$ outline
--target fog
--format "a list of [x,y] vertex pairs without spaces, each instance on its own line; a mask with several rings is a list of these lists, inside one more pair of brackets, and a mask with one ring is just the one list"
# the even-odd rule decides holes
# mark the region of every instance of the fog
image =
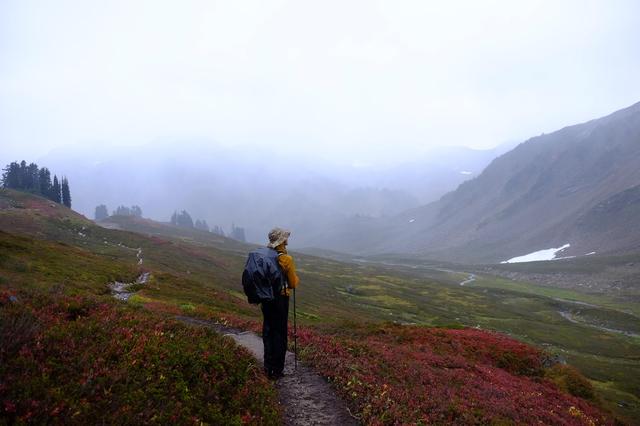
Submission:
[[609,113],[640,100],[639,5],[636,1],[427,2],[415,1],[296,2],[150,1],[15,1],[0,3],[0,159],[3,164],[16,160],[34,161],[70,178],[76,210],[91,216],[96,203],[140,205],[147,216],[166,221],[174,209],[187,209],[192,215],[229,229],[231,221],[246,228],[250,238],[255,240],[273,222],[306,230],[299,242],[312,241],[314,233],[349,215],[389,215],[433,200],[480,172],[494,157],[527,138]]
[[65,170],[71,184],[73,195],[73,208],[89,217],[93,217],[95,206],[105,203],[111,213],[120,205],[140,205],[144,216],[167,222],[174,211],[187,210],[194,219],[204,219],[212,227],[216,225],[229,232],[232,224],[245,228],[247,240],[260,243],[274,223],[292,229],[296,235],[292,247],[312,245],[319,235],[355,216],[372,217],[390,216],[436,199],[462,182],[475,176],[496,156],[510,148],[510,144],[492,150],[475,150],[461,147],[441,148],[394,167],[340,165],[292,155],[286,155],[264,148],[245,150],[234,147],[224,147],[198,140],[176,142],[161,142],[133,147],[121,147],[115,150],[107,146],[60,148],[41,158],[39,163],[48,165],[53,171]]

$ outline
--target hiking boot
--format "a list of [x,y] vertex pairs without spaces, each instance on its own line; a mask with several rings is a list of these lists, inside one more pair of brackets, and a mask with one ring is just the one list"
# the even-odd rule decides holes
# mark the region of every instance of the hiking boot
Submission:
[[284,376],[283,372],[282,371],[278,372],[272,371],[267,374],[267,375],[270,380],[276,381]]

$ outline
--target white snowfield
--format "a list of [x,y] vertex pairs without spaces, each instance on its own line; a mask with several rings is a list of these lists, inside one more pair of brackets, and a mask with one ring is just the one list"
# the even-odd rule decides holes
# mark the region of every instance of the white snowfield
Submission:
[[542,261],[557,260],[556,254],[570,247],[569,242],[561,247],[557,248],[553,248],[541,250],[534,252],[530,253],[526,255],[515,257],[505,261],[500,262],[503,263],[518,263],[527,262]]
[[470,171],[460,171],[460,174],[465,175],[470,175],[473,173]]

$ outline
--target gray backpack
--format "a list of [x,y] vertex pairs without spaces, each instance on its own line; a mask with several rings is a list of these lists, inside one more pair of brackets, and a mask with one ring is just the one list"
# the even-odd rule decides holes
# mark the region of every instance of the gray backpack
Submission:
[[284,286],[285,280],[278,261],[278,252],[272,248],[262,247],[249,253],[242,276],[242,281],[243,289],[249,303],[257,304],[274,300],[275,295],[279,294]]

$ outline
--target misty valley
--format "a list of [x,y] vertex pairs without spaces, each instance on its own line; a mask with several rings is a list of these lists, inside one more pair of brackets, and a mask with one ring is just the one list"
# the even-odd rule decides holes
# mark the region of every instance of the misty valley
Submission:
[[629,426],[640,425],[640,5],[638,1],[352,1],[194,1],[4,0],[0,2],[0,425],[385,426]]
[[[331,387],[316,392],[336,395],[353,415],[338,422],[386,423],[423,421],[463,423],[513,419],[518,423],[539,419],[544,423],[607,423],[632,421],[640,412],[640,290],[639,213],[640,103],[610,116],[529,140],[490,161],[483,156],[475,174],[460,174],[443,187],[455,190],[421,205],[419,192],[357,185],[356,177],[337,174],[333,181],[313,173],[287,188],[267,169],[245,178],[227,171],[193,170],[172,182],[176,196],[150,198],[167,188],[141,179],[167,169],[121,170],[109,181],[98,180],[105,163],[73,170],[59,182],[45,166],[15,162],[6,166],[0,196],[2,355],[3,418],[11,422],[39,422],[50,417],[85,422],[97,407],[115,406],[120,416],[139,416],[164,422],[181,417],[186,410],[208,424],[234,419],[267,424],[283,415],[272,403],[281,396],[255,367],[236,377],[235,369],[252,363],[251,347],[238,358],[231,354],[246,344],[243,332],[260,332],[260,310],[247,303],[238,279],[247,253],[259,244],[270,222],[292,229],[291,243],[301,282],[296,311],[296,353],[311,375],[327,378]],[[216,362],[230,363],[216,382],[202,381]],[[202,405],[215,392],[229,392],[230,399]],[[279,197],[270,204],[264,187],[280,187]],[[385,177],[360,170],[362,183]],[[594,179],[591,163],[610,168]],[[422,377],[407,394],[412,370]],[[69,170],[63,162],[50,161],[53,170]],[[208,352],[205,366],[194,358],[203,350]],[[197,179],[216,183],[215,188],[197,186]],[[139,395],[130,381],[138,381],[145,393]],[[463,396],[454,406],[445,395]],[[223,332],[235,340],[210,339]],[[497,401],[487,397],[503,388]],[[176,371],[173,362],[191,367]],[[59,362],[73,362],[73,371]],[[219,201],[232,192],[236,198]]]

